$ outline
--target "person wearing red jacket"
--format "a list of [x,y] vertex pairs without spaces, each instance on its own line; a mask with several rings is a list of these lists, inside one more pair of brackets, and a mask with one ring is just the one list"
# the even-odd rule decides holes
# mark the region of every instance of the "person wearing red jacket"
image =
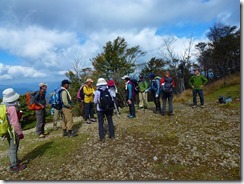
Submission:
[[162,106],[162,110],[161,114],[164,115],[166,115],[166,103],[168,99],[169,109],[169,114],[172,115],[174,114],[173,109],[173,103],[172,105],[173,97],[173,89],[175,88],[176,84],[174,80],[170,75],[170,73],[169,71],[165,71],[164,76],[161,78],[160,83],[162,94],[162,102],[163,102]]

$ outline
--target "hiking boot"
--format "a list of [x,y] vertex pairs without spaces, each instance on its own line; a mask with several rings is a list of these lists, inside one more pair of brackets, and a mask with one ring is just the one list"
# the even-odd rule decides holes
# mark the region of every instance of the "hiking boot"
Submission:
[[86,120],[86,124],[90,124],[92,123],[88,120]]
[[192,108],[196,108],[196,105],[193,105]]
[[105,142],[105,138],[101,138],[103,139],[100,139],[100,142],[104,143]]
[[205,105],[201,105],[201,108],[205,108]]
[[167,114],[165,113],[161,113],[162,116],[165,116]]
[[91,118],[90,120],[91,122],[95,122],[97,121],[93,118]]
[[67,133],[66,129],[63,129],[63,137],[68,136],[68,131]]
[[170,112],[169,115],[174,115],[174,112]]
[[129,116],[127,117],[129,118],[135,118],[135,116],[131,115]]
[[27,169],[27,165],[25,164],[20,164],[14,167],[10,167],[10,172],[12,173],[21,171],[25,169],[26,167]]
[[68,137],[74,137],[78,135],[76,134],[71,130],[69,130],[68,133]]
[[40,134],[39,133],[38,138],[45,138],[45,135],[44,134]]

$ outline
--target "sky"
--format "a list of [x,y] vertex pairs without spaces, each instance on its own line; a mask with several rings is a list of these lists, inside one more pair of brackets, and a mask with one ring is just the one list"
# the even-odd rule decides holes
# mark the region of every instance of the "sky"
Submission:
[[[200,42],[207,41],[206,34],[216,22],[221,22],[227,25],[240,27],[240,1],[236,0],[13,0],[12,0],[0,0],[0,84],[5,85],[10,85],[22,83],[37,84],[40,82],[59,82],[66,78],[65,72],[74,68],[75,60],[79,59],[81,68],[92,67],[91,59],[103,52],[103,47],[109,41],[113,41],[119,36],[124,38],[130,47],[139,45],[141,49],[147,53],[144,57],[140,58],[137,62],[147,62],[153,57],[159,58],[164,39],[171,38],[175,38],[174,47],[174,52],[180,55],[187,48],[187,44],[192,37],[194,40],[194,45]],[[192,46],[192,55],[197,52]]]

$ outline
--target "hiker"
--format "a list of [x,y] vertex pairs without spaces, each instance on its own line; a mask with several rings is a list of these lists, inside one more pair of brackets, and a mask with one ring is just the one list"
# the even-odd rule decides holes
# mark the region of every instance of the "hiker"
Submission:
[[128,118],[134,118],[136,117],[135,106],[135,91],[133,90],[133,86],[132,81],[131,81],[129,76],[128,75],[124,75],[122,78],[124,81],[125,79],[125,89],[127,93],[126,98],[127,104],[128,102],[129,109],[129,113]]
[[9,171],[12,172],[17,172],[23,170],[27,167],[27,165],[21,162],[18,158],[18,152],[19,144],[20,140],[24,138],[24,137],[19,120],[18,115],[17,113],[19,104],[18,100],[20,95],[19,94],[15,92],[13,88],[8,88],[3,91],[3,99],[2,104],[6,105],[9,123],[13,126],[13,130],[15,130],[10,133],[6,134],[7,139],[9,144],[9,154],[10,166]]
[[175,88],[176,84],[174,80],[170,75],[170,73],[169,71],[165,71],[164,75],[165,76],[161,78],[160,83],[162,94],[162,102],[163,102],[162,106],[162,110],[161,114],[164,116],[166,113],[166,103],[168,99],[168,102],[169,114],[172,115],[174,114],[173,109],[173,103],[172,105],[173,97],[173,89]]
[[155,76],[155,74],[151,73],[149,75],[150,80],[151,80],[149,88],[145,90],[147,91],[144,92],[151,92],[152,96],[153,97],[156,108],[156,114],[161,113],[160,97],[160,79],[162,79],[158,76]]
[[118,111],[116,112],[120,114],[119,106],[118,101],[116,94],[118,93],[116,85],[113,79],[112,80],[111,76],[107,82],[107,85],[111,92],[115,105],[115,110]]
[[139,83],[138,81],[139,89],[139,108],[147,108],[148,99],[147,98],[147,93],[145,92],[148,87],[148,82],[145,80],[144,79],[143,75],[140,75],[139,78]]
[[57,109],[57,103],[59,99],[58,100],[59,96],[58,98],[59,94],[58,93],[60,89],[61,88],[56,88],[50,95],[49,105],[50,104],[51,104],[51,108],[52,107],[50,111],[51,111],[51,115],[53,115],[53,129],[54,131],[58,130],[58,121],[60,118],[63,119],[63,115],[61,109]]
[[34,103],[39,106],[41,107],[41,109],[35,110],[36,114],[36,122],[37,120],[36,127],[36,131],[38,138],[45,138],[45,133],[46,115],[46,96],[47,84],[42,82],[40,83],[39,84],[39,91],[37,91],[34,97]]
[[53,117],[54,115],[53,120],[53,129],[54,131],[58,130],[58,120],[61,119],[63,120],[63,115],[62,110],[58,110],[54,108],[52,108],[53,110]]
[[65,79],[61,83],[61,87],[60,96],[62,103],[63,122],[62,125],[63,132],[63,136],[74,137],[78,135],[72,131],[73,127],[73,122],[72,105],[72,99],[70,94],[68,90],[69,89],[70,81]]
[[194,71],[194,75],[190,78],[189,83],[193,90],[192,89],[193,95],[193,104],[192,108],[196,108],[197,104],[197,94],[199,95],[200,99],[201,106],[202,108],[206,107],[204,105],[204,99],[203,90],[204,84],[205,86],[208,81],[207,78],[200,74],[199,70],[200,69],[196,68],[192,71]]
[[83,88],[85,84],[82,84],[79,89],[77,93],[77,98],[80,103],[81,115],[83,118],[84,119],[85,119],[85,115],[84,102],[84,93]]
[[[114,125],[112,117],[113,113],[113,107],[114,102],[112,96],[113,94],[110,89],[108,89],[107,83],[105,79],[103,78],[99,78],[96,85],[97,88],[95,92],[94,103],[97,104],[98,125],[99,135],[100,141],[103,142],[105,141],[104,124],[105,115],[108,123],[108,127],[109,137],[110,139],[114,139],[115,137],[114,129]],[[109,101],[108,99],[104,100],[101,99],[103,93],[105,94],[103,97],[108,94],[110,95],[110,97],[106,96],[111,100]],[[108,108],[104,108],[105,105]],[[102,103],[107,103],[105,104],[100,104]],[[104,92],[107,90],[107,93]],[[109,107],[109,103],[111,104]]]
[[83,86],[84,96],[85,94],[84,99],[85,116],[85,120],[87,124],[91,124],[91,122],[96,122],[95,118],[94,117],[94,101],[93,103],[94,99],[94,93],[95,91],[92,85],[93,81],[92,79],[87,79],[84,88]]

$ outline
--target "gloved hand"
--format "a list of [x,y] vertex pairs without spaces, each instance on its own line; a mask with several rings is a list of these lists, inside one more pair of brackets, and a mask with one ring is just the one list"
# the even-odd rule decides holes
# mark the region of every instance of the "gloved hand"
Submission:
[[24,138],[24,135],[22,134],[20,134],[18,135],[19,139],[20,140]]
[[157,94],[155,96],[157,99],[159,95]]

